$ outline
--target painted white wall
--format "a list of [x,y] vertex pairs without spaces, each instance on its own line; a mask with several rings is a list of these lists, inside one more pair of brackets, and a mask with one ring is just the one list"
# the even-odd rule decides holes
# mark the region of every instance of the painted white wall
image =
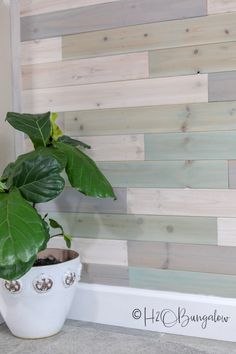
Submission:
[[6,112],[12,110],[13,105],[12,102],[12,89],[11,60],[11,31],[10,14],[10,10],[8,2],[4,1],[0,1],[0,175],[7,163],[14,160],[15,156],[14,131],[9,124],[4,121],[5,119]]

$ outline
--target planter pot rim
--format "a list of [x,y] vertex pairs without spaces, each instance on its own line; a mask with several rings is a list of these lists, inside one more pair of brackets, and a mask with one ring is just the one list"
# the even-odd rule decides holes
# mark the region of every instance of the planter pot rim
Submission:
[[50,267],[60,267],[64,265],[65,263],[76,259],[79,258],[79,253],[75,251],[70,249],[66,249],[56,248],[50,247],[38,253],[37,258],[47,258],[48,256],[52,256],[59,260],[61,262],[60,263],[44,265],[40,266],[34,266],[30,269],[36,269],[40,270],[47,269]]

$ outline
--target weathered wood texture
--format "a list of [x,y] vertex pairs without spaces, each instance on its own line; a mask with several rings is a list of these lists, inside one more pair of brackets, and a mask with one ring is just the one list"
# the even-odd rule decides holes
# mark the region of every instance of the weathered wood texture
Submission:
[[33,65],[22,66],[23,89],[29,89],[79,85],[84,84],[114,81],[149,78],[148,61],[148,52],[143,53],[129,54],[98,58],[85,59],[70,61],[62,61]]
[[187,160],[185,161],[141,161],[135,162],[131,161],[123,162],[105,162],[99,163],[99,166],[103,172],[107,177],[114,187],[151,187],[166,188],[170,187],[177,188],[228,188],[228,161],[197,161]]
[[28,90],[23,91],[23,110],[33,113],[50,110],[55,111],[64,111],[85,110],[99,108],[110,108],[167,104],[197,102],[207,102],[208,98],[208,92],[207,75],[195,75],[188,76],[165,78],[144,79],[140,80],[122,81],[107,83],[84,85]]
[[174,0],[165,0],[165,3],[161,0],[122,0],[114,2],[80,8],[68,9],[64,11],[58,11],[37,16],[33,16],[23,17],[21,29],[22,40],[29,40],[41,38],[46,38],[61,35],[66,35],[76,33],[94,31],[105,29],[148,23],[171,20],[173,19],[191,17],[205,15],[207,11],[205,0],[180,0],[177,2]]
[[236,246],[236,218],[218,218],[218,245],[229,246]]
[[213,190],[204,189],[200,190],[194,189],[181,189],[183,190],[173,189],[135,188],[129,188],[127,197],[128,209],[128,213],[135,214],[164,215],[195,216],[227,217],[236,217],[236,190],[217,189]]
[[77,237],[82,238],[125,240],[157,241],[194,244],[208,244],[217,245],[217,218],[195,217],[187,217],[142,215],[110,214],[86,213],[66,213],[50,212],[50,216],[55,219],[60,221],[66,231],[67,232]]
[[158,77],[182,75],[191,74],[210,73],[236,70],[236,42],[230,42],[228,43],[206,44],[206,45],[165,49],[161,50],[151,51],[149,56],[150,60],[150,77]]
[[43,63],[56,62],[62,60],[62,42],[60,37],[56,38],[53,38],[41,40],[29,41],[21,43],[21,65],[27,65],[39,63]]
[[229,188],[231,188],[236,189],[236,160],[229,160],[228,164],[229,164],[228,168],[229,182]]
[[103,31],[97,31],[89,33],[84,33],[63,37],[62,44],[63,49],[62,51],[64,59],[79,58],[111,54],[157,49],[182,47],[213,43],[228,42],[236,41],[236,29],[235,25],[236,17],[236,13],[230,13],[196,18],[185,20],[178,20],[170,22],[166,21],[165,22],[119,28]]
[[120,286],[129,286],[129,278],[128,267],[122,266],[104,265],[100,264],[96,264],[90,263],[88,264],[84,263],[83,266],[81,276],[81,281],[87,283],[103,284],[107,285]]
[[118,0],[55,0],[21,0],[21,16],[27,16],[40,14],[65,10],[71,9],[88,6],[99,4],[112,2],[116,1],[120,1]]
[[236,11],[236,4],[235,0],[207,0],[208,14],[214,14],[226,12],[231,12]]
[[212,74],[209,74],[209,101],[230,101],[235,99],[236,97],[236,89],[235,91],[236,83],[236,71],[231,71],[233,72],[224,72]]
[[66,133],[73,136],[104,135],[147,133],[181,132],[214,131],[229,131],[236,130],[236,101],[231,102],[196,103],[190,104],[166,105],[146,107],[123,108],[81,111],[73,112],[65,112],[63,116],[64,118],[63,122]]
[[128,241],[128,260],[130,266],[164,269],[188,271],[236,275],[235,262],[236,252],[236,248],[231,247],[198,245],[176,244],[174,243],[158,242]]
[[236,277],[232,275],[226,275],[206,273],[191,272],[183,271],[163,270],[135,267],[130,267],[129,272],[130,286],[133,287],[149,289],[169,291],[182,292],[198,294],[212,295],[224,297],[234,298],[236,291]]
[[192,160],[203,159],[236,159],[236,132],[228,132],[210,132],[188,133],[158,134],[150,134],[145,136],[145,158],[148,160],[177,160],[188,159]]

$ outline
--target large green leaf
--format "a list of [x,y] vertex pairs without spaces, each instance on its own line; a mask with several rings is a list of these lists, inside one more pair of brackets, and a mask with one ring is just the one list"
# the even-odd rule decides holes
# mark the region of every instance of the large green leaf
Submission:
[[34,158],[23,159],[22,162],[17,164],[17,168],[13,169],[12,180],[12,185],[17,187],[20,191],[24,198],[31,202],[35,203],[39,203],[46,202],[53,199],[59,195],[64,188],[65,183],[64,179],[60,175],[61,165],[54,157],[48,156],[43,156],[39,154]]
[[23,114],[11,112],[8,112],[6,118],[6,119],[14,128],[23,132],[27,134],[30,138],[33,143],[35,148],[42,146],[46,147],[50,140],[51,128],[50,115],[51,113],[49,112],[41,114],[29,114],[23,113]]
[[74,146],[65,144],[61,142],[57,142],[56,145],[59,149],[65,153],[67,157],[66,173],[71,184],[71,186],[88,196],[100,197],[101,198],[109,197],[116,198],[112,187],[106,178],[98,168],[93,160],[81,151]]
[[37,253],[45,247],[49,239],[49,234],[45,226],[43,221],[35,209],[27,202],[24,199],[16,188],[15,188],[8,193],[1,193],[0,196],[0,259],[0,277],[10,280],[19,278],[28,271],[35,261]]

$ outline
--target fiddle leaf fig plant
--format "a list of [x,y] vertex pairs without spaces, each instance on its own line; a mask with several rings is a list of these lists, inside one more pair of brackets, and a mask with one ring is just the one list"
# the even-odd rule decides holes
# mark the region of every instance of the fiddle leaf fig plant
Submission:
[[[86,195],[101,198],[110,197],[116,199],[113,188],[94,162],[83,150],[91,147],[80,141],[64,135],[60,128],[56,123],[57,114],[49,112],[41,114],[24,114],[9,112],[5,118],[14,128],[27,134],[33,143],[34,150],[30,152],[19,156],[15,161],[7,165],[0,178],[0,277],[9,280],[17,279],[29,271],[36,261],[38,252],[45,249],[50,238],[60,235],[64,238],[67,246],[71,247],[71,236],[66,234],[62,226],[55,220],[51,219],[47,220],[47,215],[43,217],[39,214],[36,208],[36,203],[45,203],[57,197],[64,190],[65,182],[61,174],[64,170],[72,187]],[[50,235],[50,228],[59,230],[58,234]]]

